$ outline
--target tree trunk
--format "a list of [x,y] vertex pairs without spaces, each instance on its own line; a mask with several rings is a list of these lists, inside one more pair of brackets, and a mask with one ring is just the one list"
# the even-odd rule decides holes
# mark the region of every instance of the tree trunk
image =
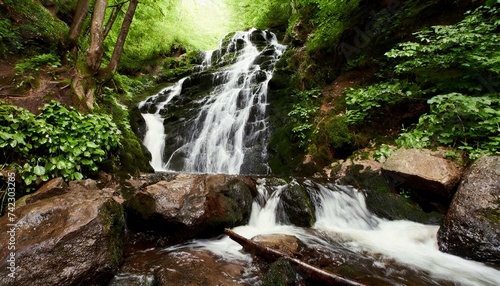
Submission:
[[124,17],[119,36],[118,36],[113,53],[108,66],[106,69],[106,74],[110,74],[116,71],[121,55],[126,38],[128,34],[129,29],[132,22],[135,11],[138,4],[138,0],[131,0],[128,7],[127,11]]
[[90,46],[87,52],[87,63],[89,70],[91,74],[96,74],[100,67],[102,59],[103,51],[104,32],[103,28],[104,24],[104,19],[108,0],[96,0],[92,18],[91,27]]
[[109,7],[112,7],[112,11],[110,16],[109,17],[108,21],[105,26],[104,33],[104,38],[107,38],[107,36],[111,30],[112,27],[118,15],[121,11],[122,6],[126,3],[124,2],[123,2],[116,5]]
[[267,260],[274,261],[283,258],[290,262],[298,271],[306,275],[310,278],[318,282],[325,283],[329,285],[361,286],[366,286],[355,281],[333,274],[297,259],[275,250],[257,243],[238,234],[229,229],[225,229],[225,234],[229,236],[233,240],[239,244],[247,251]]
[[[77,4],[74,17],[70,28],[69,37],[69,45],[68,50],[73,53],[76,61],[78,49],[77,50],[78,44],[78,40],[81,33],[82,28],[88,12],[90,3],[90,0],[79,0]],[[66,55],[65,58],[66,60]]]

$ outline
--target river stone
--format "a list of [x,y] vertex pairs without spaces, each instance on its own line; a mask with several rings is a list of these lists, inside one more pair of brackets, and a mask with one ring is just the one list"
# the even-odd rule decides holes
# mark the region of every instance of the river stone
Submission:
[[123,209],[111,196],[104,192],[97,190],[76,191],[70,189],[67,193],[36,201],[18,208],[14,212],[17,224],[15,229],[16,279],[12,280],[8,276],[7,260],[11,252],[8,248],[10,226],[7,215],[0,218],[0,285],[93,285],[106,283],[117,269],[122,260],[122,251],[124,228]]
[[500,262],[500,156],[483,156],[474,163],[466,174],[457,192],[454,197],[451,205],[438,233],[438,243],[441,251],[467,258],[479,261]]
[[249,274],[257,269],[249,269],[247,262],[239,260],[226,261],[206,250],[184,248],[173,251],[166,251],[163,249],[153,248],[142,251],[138,251],[126,259],[117,276],[111,281],[110,286],[145,286],[149,285],[166,286],[186,285],[193,286],[207,286],[218,285],[222,286],[245,285],[253,285],[253,283],[245,283],[241,281]]
[[295,182],[291,182],[282,192],[278,206],[278,214],[277,218],[280,223],[291,224],[301,227],[312,227],[315,221],[315,210],[309,195],[304,187]]
[[398,149],[387,160],[383,166],[383,174],[389,181],[393,187],[412,191],[415,196],[430,202],[437,202],[446,205],[452,197],[454,189],[460,180],[462,174],[461,169],[452,162],[441,157],[434,155],[430,150],[422,149]]
[[168,181],[161,181],[138,192],[127,201],[125,205],[130,215],[130,226],[139,230],[152,230],[182,238],[213,235],[221,232],[225,228],[244,224],[248,221],[253,200],[252,189],[255,193],[255,185],[252,180],[240,176],[218,175],[180,174]]
[[252,238],[251,240],[259,244],[270,248],[278,251],[287,255],[291,257],[300,256],[299,254],[304,248],[304,244],[296,237],[292,235],[278,234],[273,234],[269,235],[259,235]]

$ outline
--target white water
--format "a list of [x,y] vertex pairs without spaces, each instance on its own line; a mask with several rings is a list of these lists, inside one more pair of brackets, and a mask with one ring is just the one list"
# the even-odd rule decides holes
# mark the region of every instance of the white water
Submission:
[[148,129],[145,135],[143,144],[145,145],[152,155],[152,160],[149,162],[155,171],[160,171],[164,170],[163,163],[163,154],[165,142],[164,133],[163,119],[157,114],[142,114],[145,121]]
[[[437,285],[453,285],[496,286],[500,285],[500,271],[481,263],[463,259],[459,257],[440,252],[437,245],[437,235],[438,226],[430,226],[408,221],[389,221],[381,219],[370,213],[366,207],[363,193],[349,187],[330,185],[321,185],[313,183],[316,187],[315,195],[316,199],[316,220],[315,229],[326,235],[322,237],[315,236],[305,229],[277,223],[276,214],[281,190],[279,186],[271,196],[266,189],[264,180],[260,180],[258,189],[260,193],[266,200],[266,204],[262,206],[256,202],[254,203],[250,221],[248,225],[234,228],[233,230],[244,237],[250,238],[262,234],[285,234],[294,235],[310,246],[332,248],[336,248],[329,241],[335,241],[342,244],[346,250],[355,252],[365,256],[371,257],[373,265],[381,269],[383,273],[390,273],[393,265],[397,264],[399,268],[404,267],[429,278],[412,283],[421,283]],[[245,261],[251,261],[251,257],[241,252],[241,247],[227,237],[215,240],[198,240],[187,246],[206,249],[228,260],[235,259]],[[395,281],[392,285],[402,285]]]
[[[187,156],[184,167],[184,171],[191,172],[216,173],[239,174],[245,155],[245,129],[253,108],[257,107],[260,114],[259,118],[264,125],[258,132],[265,132],[267,128],[264,115],[267,102],[267,86],[272,75],[271,71],[266,71],[266,80],[255,87],[257,73],[261,72],[260,67],[254,63],[260,53],[256,46],[250,40],[250,36],[253,30],[245,32],[236,32],[228,46],[228,50],[240,40],[244,40],[244,47],[236,62],[220,74],[225,84],[208,95],[208,99],[202,108],[195,122],[198,132],[192,136],[192,140],[178,149],[183,151]],[[273,38],[271,44],[278,47],[275,62],[281,55],[285,47],[278,44],[276,38]],[[208,53],[204,63],[210,66],[212,53]],[[170,164],[170,159],[166,164],[168,170]],[[259,136],[255,133],[250,136]]]
[[[196,70],[205,71],[220,60],[233,56],[237,56],[236,61],[224,69],[213,74],[213,82],[223,82],[202,100],[203,104],[192,126],[186,126],[186,132],[191,132],[190,138],[168,157],[162,158],[163,152],[156,144],[146,145],[152,154],[154,163],[160,161],[164,162],[158,170],[180,171],[194,173],[216,173],[239,174],[245,158],[249,150],[259,145],[262,150],[258,150],[260,158],[254,160],[264,162],[267,156],[264,143],[268,130],[268,126],[266,113],[268,84],[272,76],[272,68],[274,64],[282,55],[286,47],[278,43],[275,35],[268,32],[259,32],[266,40],[266,48],[259,48],[252,42],[251,35],[257,31],[253,29],[245,32],[237,32],[229,42],[223,56],[212,62],[214,53],[221,54],[220,50],[206,52],[203,62]],[[158,114],[156,123],[152,120],[145,121],[151,133],[152,141],[161,140],[170,134],[164,134],[155,126],[162,120]],[[269,69],[263,69],[255,62],[265,53],[272,52]],[[157,103],[158,111],[166,108],[168,113],[168,104],[173,97],[181,93],[182,83],[176,85],[179,89],[171,92],[172,96],[163,102]],[[146,102],[144,101],[139,108]]]
[[[143,142],[144,146],[148,149],[153,159],[149,162],[155,171],[165,171],[163,160],[163,155],[165,144],[165,135],[163,123],[163,119],[159,113],[172,99],[180,94],[182,89],[182,85],[186,78],[183,78],[174,85],[166,88],[162,90],[152,98],[167,94],[166,100],[156,104],[157,110],[155,114],[145,113],[141,114],[145,121],[147,129]],[[145,99],[144,101],[140,102],[138,107],[140,108],[146,104],[147,104]]]

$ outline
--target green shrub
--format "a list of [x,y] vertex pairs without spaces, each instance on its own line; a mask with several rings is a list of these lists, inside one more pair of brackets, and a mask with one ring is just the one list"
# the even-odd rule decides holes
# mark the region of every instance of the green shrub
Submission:
[[376,114],[382,107],[394,105],[406,101],[414,100],[422,95],[418,85],[404,80],[395,80],[391,82],[384,82],[372,85],[362,88],[350,88],[346,90],[345,98],[348,107],[347,118],[350,123],[360,123]]
[[313,126],[314,120],[314,115],[319,108],[314,101],[319,98],[321,94],[321,91],[317,89],[312,89],[299,92],[294,96],[297,103],[293,105],[292,110],[288,114],[288,115],[293,126],[292,131],[295,137],[299,142],[299,147],[306,147],[311,140],[311,131]]
[[420,117],[419,122],[414,129],[401,135],[397,142],[399,146],[407,148],[412,147],[426,147],[431,145],[435,142],[444,145],[456,147],[469,152],[471,158],[476,158],[483,153],[500,154],[500,99],[497,94],[474,97],[456,93],[449,94],[436,96],[428,101],[431,106],[431,112]]
[[36,116],[24,109],[4,104],[0,105],[0,147],[2,151],[0,159],[9,168],[14,168],[21,176],[28,187],[39,178],[44,181],[60,176],[67,180],[81,179],[99,169],[99,163],[108,158],[112,158],[120,143],[120,132],[109,115],[88,114],[84,115],[73,108],[67,108],[54,101],[42,108],[42,113]]
[[381,83],[365,87],[347,90],[346,101],[348,108],[348,117],[352,123],[359,123],[365,120],[376,119],[375,115],[382,115],[386,106],[398,104],[408,100],[428,99],[430,112],[421,116],[417,125],[402,133],[396,143],[401,147],[420,148],[441,145],[454,147],[468,151],[470,157],[474,158],[484,153],[498,154],[500,150],[500,102],[498,93],[500,74],[500,52],[498,48],[500,23],[500,1],[490,1],[492,6],[482,6],[472,12],[467,12],[463,20],[454,25],[432,27],[415,33],[416,42],[404,42],[385,54],[389,58],[388,71],[380,77]]

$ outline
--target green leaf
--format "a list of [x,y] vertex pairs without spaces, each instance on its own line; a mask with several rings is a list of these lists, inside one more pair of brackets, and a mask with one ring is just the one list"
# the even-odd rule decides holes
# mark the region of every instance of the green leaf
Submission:
[[35,166],[33,170],[33,171],[36,175],[41,176],[45,174],[46,170],[44,167],[40,166]]
[[66,166],[66,162],[61,160],[62,161],[58,161],[56,164],[57,168],[60,170],[66,169],[67,165]]

